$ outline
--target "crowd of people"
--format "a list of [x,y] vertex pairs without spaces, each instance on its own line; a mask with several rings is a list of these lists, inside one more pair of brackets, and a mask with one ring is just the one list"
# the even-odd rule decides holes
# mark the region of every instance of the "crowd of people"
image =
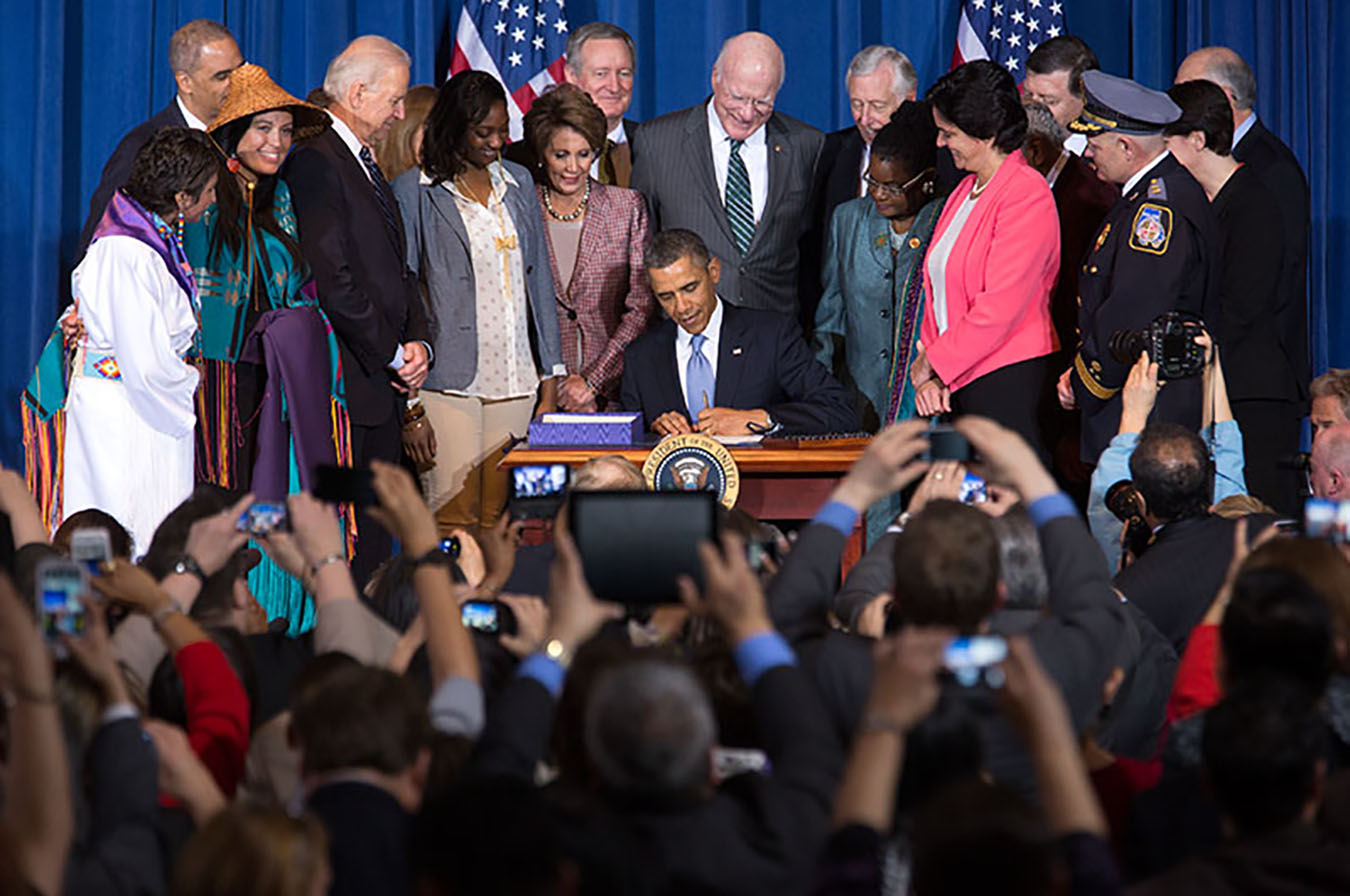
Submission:
[[[843,73],[855,126],[826,135],[775,107],[788,60],[767,34],[728,37],[712,67],[707,101],[640,124],[627,118],[639,61],[630,35],[601,21],[569,33],[564,82],[537,97],[513,143],[504,86],[484,71],[410,88],[409,54],[381,36],[357,37],[303,100],[279,87],[218,22],[193,20],[170,40],[176,98],[118,144],[92,200],[71,292],[24,397],[28,477],[0,469],[0,505],[14,538],[0,583],[4,772],[0,804],[0,891],[22,893],[320,894],[421,893],[1336,893],[1350,891],[1350,557],[1343,544],[1296,531],[1301,497],[1350,501],[1350,371],[1311,376],[1306,341],[1307,183],[1292,153],[1257,119],[1251,68],[1222,46],[1190,53],[1166,93],[1104,72],[1082,39],[1059,35],[1031,52],[1022,83],[988,60],[959,65],[923,91],[908,57],[891,46],[864,47]],[[790,537],[738,510],[724,515],[675,605],[619,608],[596,600],[562,510],[545,545],[523,545],[497,462],[539,413],[633,410],[653,436],[869,435],[867,447],[814,517]],[[108,535],[81,610],[29,599],[92,528]],[[646,490],[636,466],[603,454],[573,472],[571,492]],[[321,469],[368,470],[363,501],[325,502]],[[932,425],[943,421],[974,459],[943,460]],[[867,551],[841,576],[846,539],[861,526]],[[1297,454],[1304,414],[1313,428],[1311,452]]]

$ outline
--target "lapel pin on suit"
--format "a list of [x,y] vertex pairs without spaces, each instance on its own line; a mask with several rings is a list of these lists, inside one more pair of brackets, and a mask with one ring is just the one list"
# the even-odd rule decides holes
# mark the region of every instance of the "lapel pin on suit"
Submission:
[[776,153],[781,152],[782,149],[780,144],[775,144],[774,146],[774,150]]
[[742,346],[737,346],[732,349],[731,356],[740,356],[742,353]]

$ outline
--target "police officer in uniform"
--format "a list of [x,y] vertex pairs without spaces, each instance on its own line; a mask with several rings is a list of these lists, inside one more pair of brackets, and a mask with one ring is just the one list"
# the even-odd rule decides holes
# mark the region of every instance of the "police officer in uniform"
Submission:
[[[1121,186],[1121,195],[1107,214],[1083,261],[1079,281],[1079,347],[1072,366],[1059,378],[1059,399],[1066,408],[1082,408],[1082,459],[1093,464],[1117,431],[1121,412],[1120,393],[1132,364],[1115,360],[1108,347],[1112,334],[1120,330],[1141,330],[1164,312],[1176,310],[1202,315],[1211,333],[1219,328],[1217,291],[1220,259],[1217,223],[1204,192],[1189,172],[1166,151],[1162,128],[1180,118],[1182,110],[1165,94],[1097,70],[1083,74],[1085,106],[1079,118],[1069,123],[1070,130],[1089,136],[1085,155],[1103,181]],[[1201,379],[1194,377],[1163,385],[1150,420],[1175,422],[1197,430],[1201,421]]]

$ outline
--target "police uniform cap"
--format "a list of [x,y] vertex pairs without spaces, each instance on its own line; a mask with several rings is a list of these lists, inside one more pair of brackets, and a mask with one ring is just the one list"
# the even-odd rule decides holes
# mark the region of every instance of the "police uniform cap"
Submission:
[[1082,74],[1084,109],[1080,116],[1068,124],[1069,130],[1089,136],[1108,131],[1136,135],[1159,134],[1164,127],[1180,119],[1183,110],[1165,93],[1147,88],[1131,80],[1090,69]]

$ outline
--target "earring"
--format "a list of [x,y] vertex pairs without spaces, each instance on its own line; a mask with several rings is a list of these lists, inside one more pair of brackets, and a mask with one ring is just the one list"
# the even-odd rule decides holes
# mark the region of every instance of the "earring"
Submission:
[[226,163],[227,170],[236,175],[240,170],[241,164],[236,155],[231,154]]
[[175,233],[176,241],[181,249],[183,242],[184,220],[182,210],[180,209],[177,216],[175,227]]

